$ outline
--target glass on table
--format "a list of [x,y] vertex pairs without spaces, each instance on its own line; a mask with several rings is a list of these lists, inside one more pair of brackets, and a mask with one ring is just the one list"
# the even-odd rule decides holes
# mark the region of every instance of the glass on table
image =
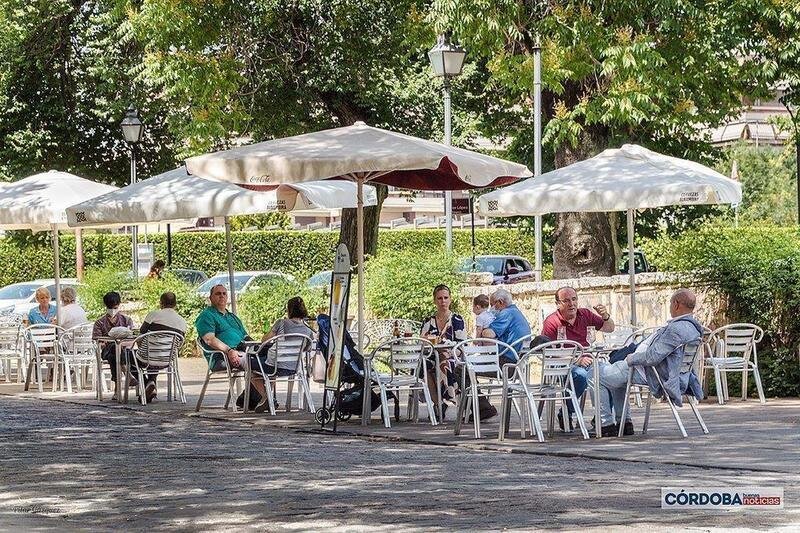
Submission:
[[593,326],[588,326],[587,329],[586,341],[589,346],[593,347],[596,341],[596,328]]
[[559,326],[557,330],[557,338],[556,340],[560,341],[567,340],[566,331],[566,327],[564,326]]

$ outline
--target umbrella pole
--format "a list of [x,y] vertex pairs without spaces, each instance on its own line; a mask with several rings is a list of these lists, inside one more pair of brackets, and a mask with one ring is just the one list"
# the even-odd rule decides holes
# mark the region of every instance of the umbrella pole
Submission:
[[76,253],[76,276],[79,281],[83,281],[85,263],[84,262],[84,258],[82,236],[82,228],[76,228],[75,231]]
[[627,228],[628,250],[628,264],[630,299],[631,310],[630,319],[631,325],[636,326],[637,322],[635,290],[635,261],[634,238],[634,210],[630,208],[627,212]]
[[52,227],[53,245],[54,259],[54,273],[56,296],[57,320],[57,324],[61,325],[61,308],[60,301],[61,303],[60,270],[60,258],[59,237],[57,225],[53,224]]
[[474,198],[471,194],[469,200],[471,223],[471,235],[472,257],[472,262],[471,269],[474,271],[476,264],[476,250],[475,223],[474,216],[475,218],[474,203]]
[[231,307],[231,311],[235,314],[237,313],[237,305],[235,288],[231,238],[230,231],[230,225],[229,216],[224,217],[225,229],[226,253],[230,288],[229,289]]
[[[534,69],[534,178],[540,176],[542,172],[541,155],[541,64],[541,47],[538,35],[533,49]],[[538,214],[535,218],[535,278],[538,282],[542,280],[543,265],[542,242],[542,216]]]
[[171,225],[168,223],[166,226],[166,235],[167,257],[167,266],[171,268],[172,262],[172,244]]
[[361,354],[363,348],[363,339],[364,319],[363,315],[364,305],[364,224],[363,201],[363,188],[364,180],[363,176],[357,176],[357,233],[358,289],[358,307],[357,311],[358,329],[358,349]]

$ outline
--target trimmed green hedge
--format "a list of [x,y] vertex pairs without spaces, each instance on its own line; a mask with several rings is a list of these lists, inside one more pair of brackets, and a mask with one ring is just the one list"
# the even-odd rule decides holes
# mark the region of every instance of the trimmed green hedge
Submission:
[[[317,271],[331,269],[334,250],[339,238],[338,232],[273,231],[233,232],[232,241],[235,270],[277,270],[294,275],[303,280]],[[173,266],[177,268],[192,268],[201,270],[210,275],[227,269],[225,254],[225,238],[222,232],[194,232],[173,234]],[[21,245],[8,238],[0,240],[0,286],[29,279],[53,277],[51,248],[46,245],[33,246]],[[130,235],[90,234],[83,237],[84,259],[86,269],[111,267],[120,270],[130,270]],[[478,254],[513,254],[532,259],[534,248],[534,238],[515,229],[477,229],[476,234],[476,250]],[[444,230],[393,230],[380,232],[378,255],[384,250],[391,251],[412,250],[422,252],[428,250],[436,253],[444,246]],[[60,240],[62,276],[75,277],[75,238],[71,233],[62,233]],[[457,255],[471,254],[469,230],[454,230],[454,247]],[[147,240],[154,245],[156,258],[166,258],[166,236],[162,234],[150,234]]]

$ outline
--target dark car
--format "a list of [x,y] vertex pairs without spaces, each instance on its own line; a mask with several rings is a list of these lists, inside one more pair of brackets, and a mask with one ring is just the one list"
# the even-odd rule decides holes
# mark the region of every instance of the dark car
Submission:
[[[656,268],[649,263],[644,253],[639,250],[634,250],[634,269],[635,273],[651,272],[655,272]],[[623,250],[621,257],[619,272],[621,274],[628,274],[628,250]]]
[[535,278],[535,273],[530,262],[522,257],[510,255],[483,255],[475,257],[475,265],[472,264],[472,258],[465,259],[461,266],[460,271],[465,272],[490,272],[493,277],[493,284],[505,284],[516,283],[526,281],[533,281]]

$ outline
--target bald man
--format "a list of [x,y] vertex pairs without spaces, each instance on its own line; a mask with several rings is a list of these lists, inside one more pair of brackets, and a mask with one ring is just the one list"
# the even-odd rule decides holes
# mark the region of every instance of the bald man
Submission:
[[[630,367],[634,366],[638,369],[633,375],[633,384],[647,385],[655,398],[667,394],[677,406],[682,406],[682,395],[679,372],[684,352],[684,345],[700,341],[702,334],[702,327],[693,315],[696,302],[695,294],[691,290],[683,288],[676,291],[672,296],[670,302],[671,319],[665,325],[639,344],[634,352],[627,355],[625,359],[612,364],[600,362],[600,386],[607,391],[600,394],[602,430],[602,436],[613,436],[617,434],[624,404],[627,381]],[[633,435],[633,427],[629,413],[624,423],[624,435]],[[657,371],[664,384],[664,391],[652,372]]]

